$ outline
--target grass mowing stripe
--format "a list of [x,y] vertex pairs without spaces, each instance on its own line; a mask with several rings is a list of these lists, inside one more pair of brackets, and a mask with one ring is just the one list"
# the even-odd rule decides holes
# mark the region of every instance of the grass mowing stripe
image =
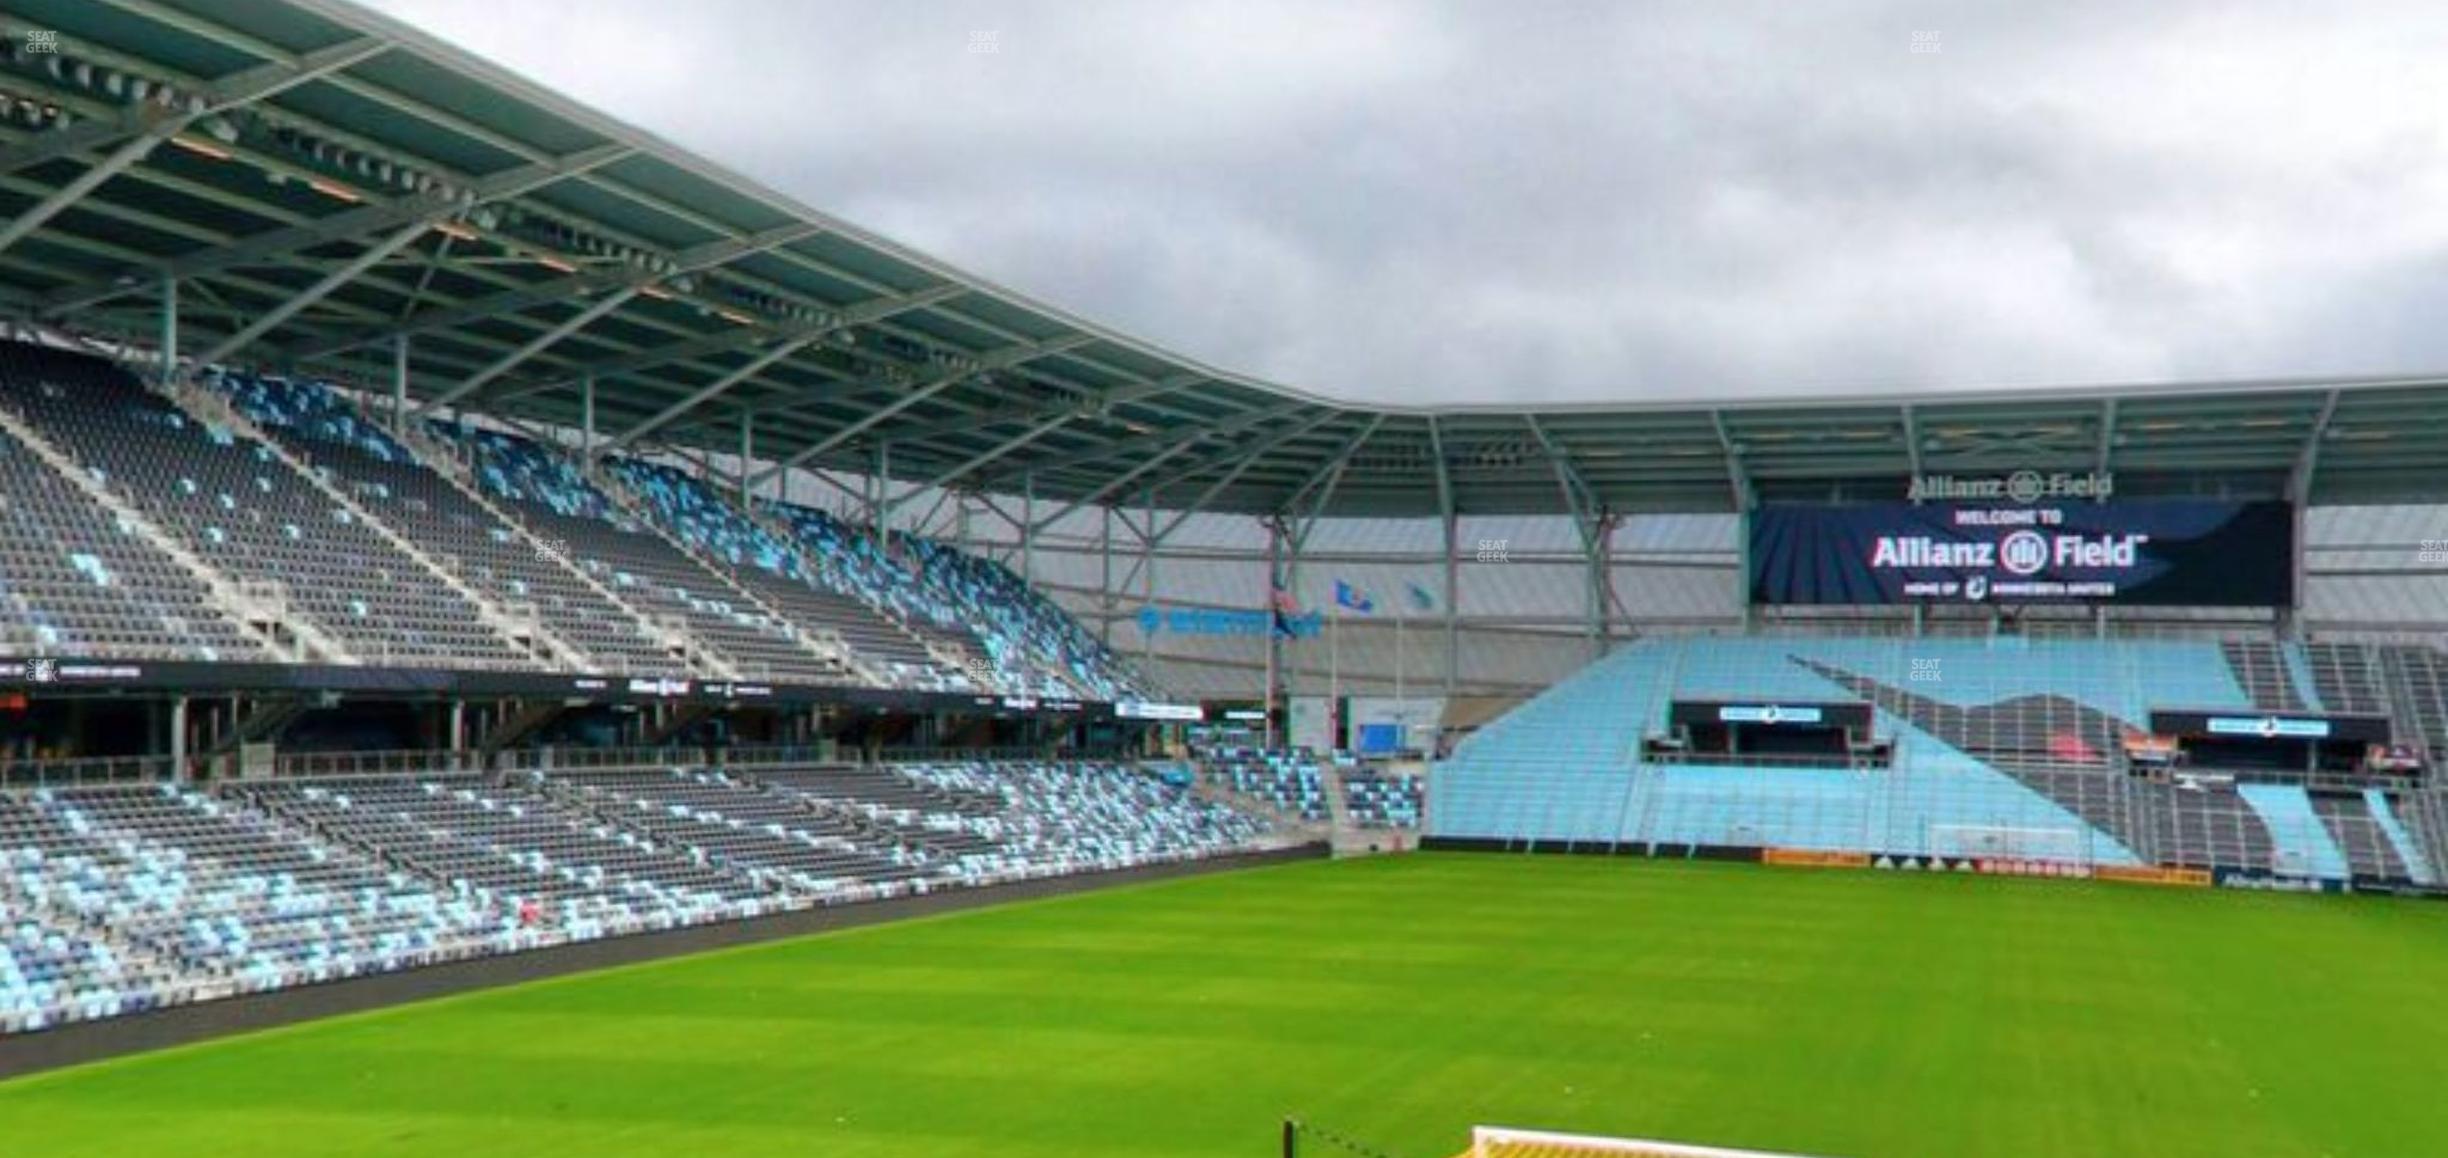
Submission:
[[1412,1157],[1450,1155],[1472,1123],[1495,1121],[1873,1158],[1894,1156],[2260,1158],[2428,1155],[2448,1128],[2438,1041],[2448,1040],[2448,1010],[2428,996],[2448,970],[2448,911],[2417,903],[2231,895],[2067,883],[1562,858],[1422,855],[1265,869],[981,909],[488,990],[0,1084],[0,1135],[7,1152],[52,1155],[488,1155],[820,1152],[835,1157],[1267,1154],[1274,1121],[1294,1111]]

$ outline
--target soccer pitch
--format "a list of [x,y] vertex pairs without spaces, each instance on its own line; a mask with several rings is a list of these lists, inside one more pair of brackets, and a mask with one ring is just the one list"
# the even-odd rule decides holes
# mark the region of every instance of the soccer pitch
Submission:
[[887,925],[497,990],[0,1083],[0,1154],[34,1156],[539,1155],[1270,1156],[1279,1118],[1295,1113],[1407,1158],[1451,1156],[1478,1122],[1875,1158],[2433,1155],[2448,1152],[2448,906],[2040,881],[1561,858],[1425,855],[1249,871]]

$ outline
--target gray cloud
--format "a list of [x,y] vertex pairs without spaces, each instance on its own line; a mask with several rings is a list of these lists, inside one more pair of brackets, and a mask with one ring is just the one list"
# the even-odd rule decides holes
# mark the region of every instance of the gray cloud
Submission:
[[2447,368],[2448,78],[2430,64],[2448,41],[2448,10],[2435,5],[2060,4],[2056,5],[1200,2],[861,4],[740,0],[379,0],[394,14],[845,217],[1049,302],[1215,364],[1339,397],[1410,400],[1607,400]]

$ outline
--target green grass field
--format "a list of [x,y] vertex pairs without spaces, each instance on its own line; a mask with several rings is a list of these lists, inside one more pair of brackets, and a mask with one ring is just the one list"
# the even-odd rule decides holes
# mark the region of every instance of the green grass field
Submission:
[[1490,1122],[1877,1158],[1969,1156],[2418,1156],[2448,1154],[2448,906],[2408,902],[2280,897],[2049,882],[1548,858],[1430,855],[1250,871],[884,926],[449,999],[0,1083],[0,1153],[11,1156],[632,1155],[1271,1155],[1278,1118],[1296,1112],[1410,1158],[1452,1155],[1472,1123]]

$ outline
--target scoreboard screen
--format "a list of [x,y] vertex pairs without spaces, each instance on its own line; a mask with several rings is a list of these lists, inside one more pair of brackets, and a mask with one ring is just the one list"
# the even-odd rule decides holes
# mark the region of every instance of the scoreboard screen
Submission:
[[1754,511],[1749,521],[1750,599],[1756,604],[2077,603],[2285,607],[2295,600],[2295,519],[2291,504],[2274,501],[2157,500],[2097,502],[1874,504],[1835,506],[1773,505]]

